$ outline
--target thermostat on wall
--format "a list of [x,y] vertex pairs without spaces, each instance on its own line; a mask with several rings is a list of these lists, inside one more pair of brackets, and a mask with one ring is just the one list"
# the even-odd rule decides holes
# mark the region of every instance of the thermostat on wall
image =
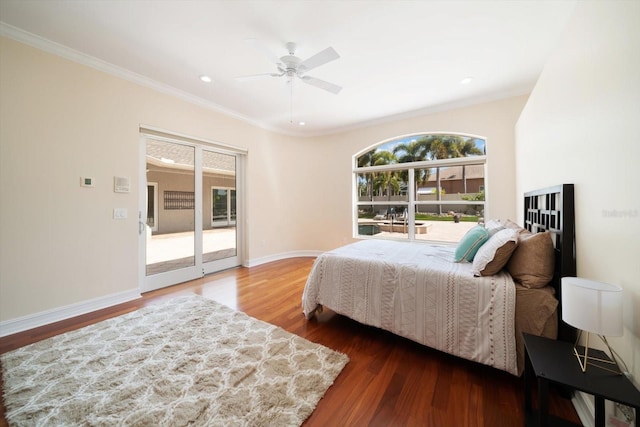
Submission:
[[129,193],[130,191],[130,181],[128,177],[121,177],[115,176],[114,179],[114,192],[119,193]]
[[94,179],[90,177],[81,177],[80,180],[80,185],[84,187],[94,187]]

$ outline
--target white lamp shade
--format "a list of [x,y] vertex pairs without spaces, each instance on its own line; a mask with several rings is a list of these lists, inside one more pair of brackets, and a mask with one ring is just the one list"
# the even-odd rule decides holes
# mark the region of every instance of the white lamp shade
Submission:
[[614,285],[573,277],[565,277],[561,279],[562,303],[562,317],[565,322],[572,326],[585,331],[605,336],[623,336],[622,311],[623,293],[621,287]]

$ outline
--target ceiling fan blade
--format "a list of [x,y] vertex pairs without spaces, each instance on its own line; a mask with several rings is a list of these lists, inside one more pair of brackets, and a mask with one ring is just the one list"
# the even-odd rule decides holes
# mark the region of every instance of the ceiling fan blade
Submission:
[[263,73],[259,74],[249,75],[235,77],[235,80],[240,81],[245,81],[258,80],[269,77],[279,77],[283,75],[284,74],[270,73]]
[[338,94],[341,91],[342,87],[326,81],[312,77],[308,76],[302,76],[301,79],[304,82],[311,85],[325,90],[334,94]]
[[339,58],[339,54],[331,47],[329,47],[305,60],[299,64],[298,69],[299,72],[306,72],[324,64]]
[[278,65],[282,65],[280,58],[268,49],[263,43],[256,39],[250,38],[245,40],[245,42],[261,53],[263,55],[271,62]]

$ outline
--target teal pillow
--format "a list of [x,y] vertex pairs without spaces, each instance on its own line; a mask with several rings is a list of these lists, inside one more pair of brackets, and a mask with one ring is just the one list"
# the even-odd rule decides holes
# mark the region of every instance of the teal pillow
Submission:
[[489,238],[489,231],[481,225],[477,225],[468,231],[460,241],[455,251],[455,262],[460,262],[465,261],[472,262],[477,251]]

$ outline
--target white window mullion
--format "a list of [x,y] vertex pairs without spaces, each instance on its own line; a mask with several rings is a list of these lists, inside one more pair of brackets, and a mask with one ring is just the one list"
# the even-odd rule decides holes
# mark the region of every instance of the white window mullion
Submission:
[[[425,169],[439,167],[471,165],[478,165],[486,163],[486,156],[475,156],[471,157],[463,157],[443,159],[432,160],[417,162],[412,162],[411,166],[418,169]],[[398,163],[376,166],[359,167],[354,168],[354,172],[362,173],[371,172],[401,170],[406,168],[408,164]]]
[[407,188],[409,199],[408,216],[407,220],[409,225],[408,230],[408,239],[411,241],[415,240],[415,173],[415,169],[411,168],[408,171],[408,181]]
[[[197,266],[202,265],[203,253],[203,238],[202,234],[203,230],[203,197],[195,197],[194,209],[195,253],[195,265]],[[202,166],[203,154],[202,146],[195,146],[195,166],[195,176],[194,191],[196,195],[203,195],[203,170]]]

